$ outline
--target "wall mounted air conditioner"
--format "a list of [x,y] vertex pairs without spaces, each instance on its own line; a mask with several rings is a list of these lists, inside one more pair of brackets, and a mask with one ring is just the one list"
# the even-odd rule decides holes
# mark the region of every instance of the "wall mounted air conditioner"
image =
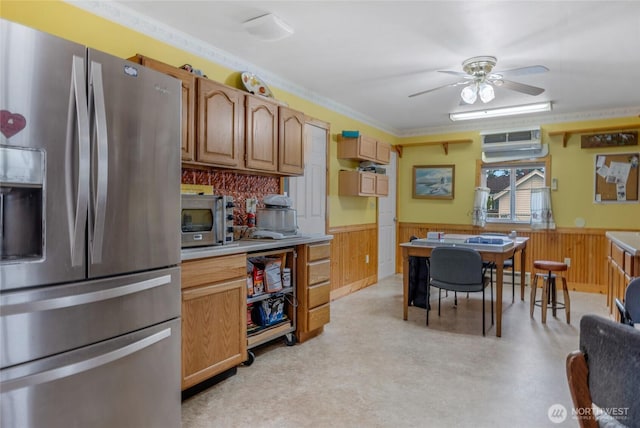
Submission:
[[542,146],[540,137],[541,133],[540,127],[520,129],[505,131],[484,131],[480,133],[482,140],[482,152],[487,153],[521,151],[533,151],[540,150]]
[[540,127],[533,128],[518,129],[507,131],[489,131],[481,132],[482,144],[482,159],[483,163],[502,162],[542,158],[549,154],[548,144],[542,144],[540,136],[541,132]]

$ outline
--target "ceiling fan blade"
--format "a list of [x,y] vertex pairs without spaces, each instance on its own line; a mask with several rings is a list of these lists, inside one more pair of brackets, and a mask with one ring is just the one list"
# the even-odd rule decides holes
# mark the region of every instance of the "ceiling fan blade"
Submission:
[[544,93],[545,89],[517,82],[506,80],[500,80],[493,83],[497,86],[534,96]]
[[536,74],[543,73],[549,71],[547,67],[540,65],[533,65],[535,66],[530,66],[512,69],[500,71],[496,74],[507,74],[511,76],[518,76]]
[[461,77],[468,78],[473,78],[473,76],[471,76],[468,74],[464,72],[461,72],[449,70],[438,70],[438,72],[442,73],[449,74]]
[[457,82],[437,87],[423,91],[419,92],[409,95],[409,98],[414,97],[428,93],[441,89],[448,87],[453,87],[461,85],[465,85],[469,83],[471,83],[467,81],[459,81],[461,82]]

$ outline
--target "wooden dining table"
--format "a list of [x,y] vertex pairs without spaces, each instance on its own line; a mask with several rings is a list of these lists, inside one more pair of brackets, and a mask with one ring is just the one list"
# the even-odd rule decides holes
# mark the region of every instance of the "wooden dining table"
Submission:
[[441,246],[459,246],[472,248],[478,250],[484,262],[493,262],[496,267],[496,284],[497,288],[496,299],[496,336],[501,338],[502,314],[503,276],[504,262],[519,253],[520,257],[520,282],[521,300],[524,301],[526,247],[529,238],[523,237],[518,237],[513,241],[513,245],[506,247],[494,245],[464,244],[464,236],[473,237],[476,235],[456,235],[456,243],[449,242],[445,239],[441,241],[436,240],[432,241],[420,240],[420,245],[414,242],[410,242],[399,244],[402,249],[403,267],[403,319],[408,320],[409,292],[409,258],[413,256],[422,257],[430,257],[432,249]]

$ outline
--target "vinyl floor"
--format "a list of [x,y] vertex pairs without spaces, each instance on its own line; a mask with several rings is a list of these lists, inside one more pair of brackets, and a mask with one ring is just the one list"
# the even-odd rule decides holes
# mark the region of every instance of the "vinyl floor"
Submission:
[[[442,301],[441,317],[437,313],[437,291],[432,291],[429,327],[425,325],[425,309],[410,306],[408,321],[402,320],[402,276],[396,275],[331,303],[331,319],[323,334],[302,344],[286,347],[281,340],[256,349],[256,361],[250,366],[239,366],[237,374],[184,401],[182,407],[182,427],[187,428],[232,427],[311,427],[315,428],[362,427],[532,427],[579,426],[571,414],[571,399],[565,375],[565,360],[568,353],[578,348],[580,317],[588,313],[607,315],[605,295],[571,292],[571,324],[566,324],[564,312],[560,310],[555,319],[549,311],[546,325],[541,323],[539,307],[531,319],[529,312],[529,289],[525,289],[525,302],[521,301],[516,287],[516,301],[511,303],[511,285],[506,283],[503,294],[502,338],[495,337],[495,326],[490,326],[490,309],[486,302],[487,328],[486,337],[482,336],[482,309],[481,292],[459,297],[455,308],[452,293]],[[566,419],[560,423],[551,422],[549,411],[561,405],[567,410]]]

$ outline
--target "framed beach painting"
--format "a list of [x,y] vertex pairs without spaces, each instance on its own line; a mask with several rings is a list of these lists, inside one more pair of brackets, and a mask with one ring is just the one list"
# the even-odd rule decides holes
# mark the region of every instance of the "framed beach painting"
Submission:
[[455,165],[423,165],[413,167],[413,198],[432,199],[454,199]]

